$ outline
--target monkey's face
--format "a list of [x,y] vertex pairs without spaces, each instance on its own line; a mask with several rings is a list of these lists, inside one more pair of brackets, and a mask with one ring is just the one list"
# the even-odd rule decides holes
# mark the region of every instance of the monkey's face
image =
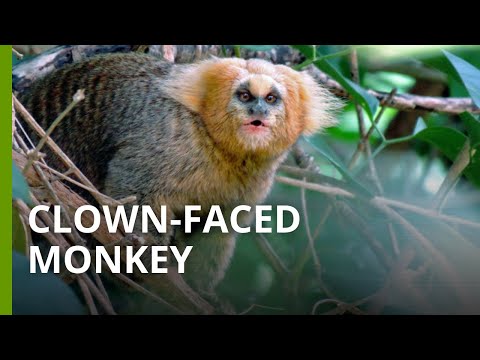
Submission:
[[285,66],[273,64],[263,60],[254,59],[246,61],[238,58],[211,60],[187,67],[180,76],[182,81],[168,92],[195,113],[200,114],[208,132],[216,144],[231,153],[241,155],[245,153],[252,153],[268,157],[277,156],[283,153],[303,134],[311,134],[322,128],[334,124],[330,111],[338,107],[338,102],[330,93],[318,85],[309,75],[295,71]]
[[289,141],[284,135],[288,134],[288,126],[287,117],[284,99],[288,95],[284,86],[280,83],[270,76],[263,74],[246,74],[235,81],[232,85],[230,96],[230,100],[227,106],[226,113],[231,128],[232,136],[246,151],[256,151],[275,150],[271,147],[288,146]]

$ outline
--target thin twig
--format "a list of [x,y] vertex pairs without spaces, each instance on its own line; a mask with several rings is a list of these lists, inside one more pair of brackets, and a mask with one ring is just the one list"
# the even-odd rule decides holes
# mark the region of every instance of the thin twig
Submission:
[[151,298],[157,302],[165,306],[169,309],[175,313],[180,314],[184,314],[184,312],[172,305],[155,294],[151,292],[142,286],[138,284],[124,275],[120,273],[119,273],[112,274],[131,287],[135,289],[141,293]]
[[72,234],[71,238],[75,245],[80,245],[85,246],[86,242],[80,235],[76,229],[73,222],[67,212],[64,204],[58,197],[56,193],[51,186],[51,185],[43,170],[36,164],[33,165],[44,185],[47,189],[57,205],[59,205],[64,216],[64,218],[68,226],[71,228]]
[[288,174],[305,178],[307,179],[303,181],[315,182],[332,185],[340,187],[347,187],[348,185],[347,183],[341,180],[310,170],[304,169],[299,167],[286,165],[281,165],[278,170]]
[[[33,242],[30,229],[28,225],[29,221],[27,216],[25,214],[18,212],[18,215],[21,221],[23,228],[26,240],[25,243],[25,254],[27,258],[30,258],[30,248],[33,244]],[[18,201],[18,198],[17,200],[14,201]]]
[[[83,274],[76,274],[75,278],[82,278],[85,282],[89,290],[92,294],[99,302],[105,310],[107,314],[115,315],[115,312],[109,300],[104,297],[100,291],[86,274],[82,273]],[[48,232],[43,234],[42,234],[52,245],[59,246],[60,251],[63,256],[70,245],[62,235],[57,233],[55,236],[52,233]],[[43,221],[44,225],[45,225],[53,229],[54,225],[53,220],[50,218],[51,214],[42,211],[38,213],[39,221]],[[27,205],[23,202],[19,202],[19,209],[21,208],[26,214],[30,214],[30,210]],[[77,260],[74,258],[72,258],[72,265],[77,268],[79,267]],[[40,202],[34,197],[32,197],[32,201],[35,206],[40,205]]]
[[301,200],[304,218],[305,227],[308,240],[312,254],[312,255],[317,274],[321,274],[321,264],[315,249],[314,243],[314,239],[311,232],[308,213],[305,192],[306,194],[305,188],[301,188]]
[[[357,149],[360,149],[360,151],[365,152],[369,168],[369,176],[373,181],[376,187],[379,194],[383,196],[383,187],[378,177],[377,171],[374,163],[372,157],[371,147],[369,142],[365,128],[365,122],[362,107],[355,100],[355,107],[357,115],[360,139]],[[352,78],[355,83],[359,85],[358,61],[357,50],[354,48],[350,54],[350,64],[351,68]],[[376,126],[375,118],[371,126]],[[349,168],[354,165],[352,161],[349,165]],[[354,159],[352,156],[352,160]]]
[[[359,306],[354,304],[349,304],[335,299],[329,298],[325,299],[323,299],[316,302],[313,307],[311,313],[311,315],[315,315],[318,307],[324,304],[332,303],[336,305],[337,307],[334,313],[336,313],[340,310],[341,315],[347,311],[353,312],[351,313],[359,315],[365,315],[365,313],[356,307]],[[363,301],[367,301],[364,299],[360,300]]]
[[465,169],[470,163],[471,153],[470,155],[471,150],[470,143],[469,139],[467,138],[462,148],[454,162],[450,168],[446,176],[439,189],[435,195],[433,202],[433,208],[438,211],[442,208],[445,201],[448,195],[455,185]]
[[408,221],[402,216],[392,209],[385,205],[380,205],[376,204],[377,208],[385,213],[402,226],[412,236],[413,236],[441,267],[446,278],[447,277],[453,287],[457,290],[457,294],[464,306],[471,306],[467,296],[461,287],[458,286],[461,282],[455,269],[444,255],[418,230]]
[[59,124],[72,110],[77,104],[85,98],[84,90],[78,90],[75,94],[71,103],[67,107],[52,123],[45,133],[45,134],[41,139],[35,148],[32,152],[28,154],[29,159],[23,170],[24,175],[25,174],[34,161],[38,158],[39,153],[54,130]]
[[[88,307],[91,314],[99,314],[93,302],[92,295],[92,287],[88,285],[85,278],[85,274],[78,274],[75,278],[79,285]],[[42,234],[52,246],[59,246],[60,252],[64,256],[65,252],[69,245],[62,234],[53,234],[49,232]],[[36,220],[39,226],[47,226],[52,227],[53,223],[48,214],[40,211],[39,216]],[[28,216],[30,210],[26,204],[22,201],[18,201],[16,204],[18,209]],[[110,313],[111,305],[105,308],[108,313],[114,314],[113,308]],[[78,265],[75,258],[72,258],[72,263],[76,268]],[[34,204],[38,205],[39,203],[35,197],[32,197]]]
[[[357,51],[354,47],[349,54],[350,62],[350,67],[352,79],[354,83],[359,84],[359,79],[358,60]],[[357,113],[357,117],[360,136],[363,142],[365,135],[365,126],[363,114],[361,106],[355,100],[355,108]]]
[[[368,158],[370,172],[378,191],[379,195],[384,196],[384,190],[379,178],[376,168],[373,162],[373,158],[369,141],[371,135],[376,128],[382,138],[384,144],[386,140],[385,137],[381,131],[379,130],[377,126],[389,103],[390,104],[397,91],[396,87],[390,92],[386,101],[375,118],[367,133],[361,136],[361,141],[359,141],[357,148],[351,159],[348,167],[351,169],[355,164],[358,159],[363,147],[365,148]],[[398,243],[393,224],[390,220],[387,225],[390,239],[394,253],[398,256],[400,253]],[[358,114],[364,115],[361,112]]]
[[[95,189],[89,187],[54,169],[47,165],[47,164],[39,162],[35,162],[37,164],[51,173],[58,177],[71,183],[92,193],[95,193],[100,196],[104,195]],[[135,201],[135,197],[131,197],[131,201]]]
[[[383,197],[377,196],[369,200],[372,204],[387,205],[385,206],[393,207],[430,217],[456,224],[468,226],[473,228],[480,229],[480,223],[473,222],[462,218],[441,214],[437,212],[419,207],[414,205],[399,201]],[[348,198],[357,198],[354,194],[346,190],[337,187],[325,186],[319,184],[304,182],[300,180],[288,178],[280,176],[275,176],[276,181],[294,186],[301,187],[322,193],[334,195],[344,196]]]
[[278,275],[284,280],[288,275],[289,271],[281,259],[276,253],[273,249],[268,241],[262,233],[258,233],[255,239],[256,242],[262,252],[269,261],[269,263]]
[[80,277],[78,277],[78,283],[84,296],[85,301],[91,315],[97,315],[99,314],[94,302],[93,298],[84,280]]
[[[329,296],[333,296],[329,289],[326,285],[323,280],[322,271],[322,267],[321,262],[317,254],[314,243],[315,243],[315,239],[312,235],[310,227],[305,193],[306,193],[305,189],[301,187],[301,199],[304,217],[305,226],[311,255],[313,258],[315,271],[318,281],[320,289]],[[302,269],[298,269],[299,272],[294,274],[294,285],[296,290],[298,283]],[[302,268],[306,261],[301,261]],[[296,277],[295,274],[299,274]]]
[[354,194],[348,191],[338,187],[328,186],[315,183],[312,183],[299,180],[277,175],[275,178],[276,181],[282,183],[305,188],[311,190],[331,195],[337,195],[344,196],[350,198],[354,198],[355,196]]
[[91,267],[90,269],[96,285],[106,299],[110,302],[109,296],[99,275],[96,271],[96,267],[95,262],[92,261],[91,263]]
[[256,304],[252,304],[245,310],[237,314],[240,315],[245,315],[257,307],[260,308],[274,310],[280,311],[284,311],[286,309],[282,308],[274,307],[262,305]]
[[386,271],[389,271],[392,265],[392,259],[382,245],[376,238],[374,234],[370,231],[367,224],[348,204],[343,201],[338,201],[335,205],[338,210],[342,213],[344,219],[346,219],[362,234],[368,245],[376,257],[379,263],[383,266]]
[[[395,87],[389,94],[384,105],[381,107],[378,113],[369,129],[362,139],[364,141],[368,141],[374,130],[377,129],[381,137],[385,142],[385,138],[382,132],[378,130],[377,126],[386,109],[388,104],[390,104],[397,91]],[[359,142],[356,149],[349,162],[348,168],[351,169],[356,163],[362,151],[362,143],[364,142]]]
[[[91,182],[77,167],[70,159],[53,140],[49,137],[46,138],[46,143],[51,149],[69,169],[72,169],[73,173],[86,185],[90,188],[96,189],[96,193],[92,193],[92,196],[102,205],[106,205],[115,206],[122,205],[121,202],[110,198],[107,196],[100,197],[96,194],[99,192],[96,188]],[[40,137],[45,137],[45,132],[42,128],[19,101],[15,96],[13,96],[15,109]]]
[[13,47],[12,46],[12,51],[14,55],[15,55],[18,60],[19,60],[23,59],[24,55],[17,50]]

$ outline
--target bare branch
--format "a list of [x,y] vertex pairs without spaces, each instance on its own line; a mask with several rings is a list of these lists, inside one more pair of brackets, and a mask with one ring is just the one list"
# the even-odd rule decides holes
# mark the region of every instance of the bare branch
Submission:
[[69,114],[74,107],[81,101],[85,98],[84,90],[78,90],[73,97],[72,101],[67,107],[52,123],[45,133],[45,135],[41,138],[39,142],[35,148],[32,152],[28,154],[29,159],[23,170],[24,174],[38,157],[39,153],[54,130],[65,117],[65,116]]
[[263,234],[259,233],[257,237],[255,237],[256,242],[262,252],[269,261],[269,263],[276,272],[278,274],[284,279],[286,278],[289,272],[287,268],[283,263],[283,262],[273,249],[268,241]]
[[[377,196],[368,201],[374,204],[386,205],[390,207],[393,207],[405,210],[425,216],[446,221],[450,223],[468,226],[476,229],[480,229],[480,223],[474,222],[457,217],[440,214],[437,212],[419,207],[414,205],[399,201],[383,197]],[[320,185],[321,184],[310,183],[295,179],[293,179],[281,176],[276,176],[275,178],[278,182],[300,187],[326,194],[343,196],[347,198],[357,198],[354,194],[346,190],[337,187]]]
[[[30,61],[25,61],[14,67],[13,72],[13,90],[18,91],[23,91],[28,88],[33,81],[42,76],[65,64],[81,60],[101,53],[120,52],[127,52],[132,51],[132,45],[64,45],[49,50],[41,54]],[[406,94],[395,95],[390,104],[386,104],[389,94],[371,90],[367,91],[377,98],[381,104],[404,111],[410,111],[419,110],[440,112],[452,114],[459,114],[466,111],[476,114],[480,113],[480,109],[474,105],[470,98],[451,98],[418,96]],[[279,46],[271,50],[262,52],[254,51],[242,51],[242,56],[246,58],[254,57],[269,60],[275,63],[290,65],[300,64],[304,59],[297,51],[288,46]],[[192,45],[176,45],[175,63],[183,63],[195,61],[212,55],[221,57],[222,51],[222,45],[201,45],[200,51],[198,46]],[[342,86],[314,66],[310,66],[307,70],[318,82],[326,87],[334,94],[341,97],[348,97],[348,94]],[[228,47],[227,56],[233,56],[233,50]],[[149,45],[153,48],[158,45]]]

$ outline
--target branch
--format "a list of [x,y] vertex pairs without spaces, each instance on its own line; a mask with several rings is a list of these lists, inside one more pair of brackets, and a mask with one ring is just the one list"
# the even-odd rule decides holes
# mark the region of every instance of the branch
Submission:
[[[147,284],[159,294],[166,298],[165,302],[174,303],[182,312],[193,313],[213,313],[213,308],[184,282],[179,275],[175,276],[169,272],[168,274],[149,274],[140,280]],[[73,216],[75,212],[80,206],[89,204],[81,196],[69,189],[66,185],[59,181],[52,181],[50,185],[57,198],[64,204],[66,212],[69,216]],[[101,222],[98,230],[92,233],[93,237],[108,249],[108,245],[120,243],[124,239],[123,235],[119,230],[115,233],[110,233],[106,224],[104,216],[101,214]],[[25,178],[34,192],[41,193],[41,197],[49,199],[52,203],[56,203],[51,197],[50,191],[46,191],[42,188],[44,184],[38,174],[32,166],[25,174]],[[12,156],[18,167],[22,170],[27,161],[26,156],[15,151],[12,151]],[[82,223],[86,226],[91,226],[93,223],[93,215],[85,211],[82,217]],[[69,244],[65,241],[62,245],[65,249]],[[46,215],[46,212],[40,212],[39,215]],[[46,225],[53,228],[53,223]],[[35,167],[39,162],[34,162]],[[88,282],[89,278],[84,280]],[[47,236],[52,234],[46,233]]]
[[380,71],[393,72],[408,75],[415,78],[415,79],[446,84],[448,83],[448,76],[444,73],[438,70],[430,68],[424,65],[418,60],[400,61],[388,63],[378,62],[374,61],[367,61],[364,65],[369,71],[373,72]]
[[[56,154],[65,165],[69,169],[89,188],[95,191],[91,192],[92,196],[101,204],[116,206],[135,201],[134,197],[129,197],[124,199],[116,200],[100,193],[92,183],[78,168],[63,151],[46,133],[42,128],[26,109],[14,95],[13,97],[15,110],[19,113],[27,124],[39,135],[41,139],[46,139],[46,143],[50,148],[54,154]],[[97,195],[101,194],[101,196]]]
[[[368,201],[373,204],[385,205],[389,207],[393,207],[419,214],[424,216],[446,221],[453,224],[463,225],[480,230],[480,223],[473,222],[462,218],[441,214],[435,211],[419,207],[414,205],[380,196],[376,196]],[[275,178],[278,182],[304,188],[322,193],[333,195],[342,196],[349,198],[363,199],[358,197],[353,193],[338,187],[328,186],[306,182],[281,176],[276,176]]]
[[256,243],[264,255],[269,261],[269,263],[278,275],[284,280],[287,276],[289,271],[280,258],[273,249],[270,244],[266,238],[263,234],[259,233],[255,239]]
[[[459,114],[466,111],[477,114],[480,113],[480,108],[476,107],[470,98],[447,98],[439,97],[419,96],[407,94],[401,94],[394,96],[388,103],[389,93],[380,92],[372,90],[367,90],[368,93],[376,97],[380,102],[380,104],[403,111],[415,111],[419,110],[436,112],[454,114]],[[324,73],[311,65],[307,70],[319,83],[323,85],[334,94],[340,97],[348,97],[347,91],[337,82]]]
[[[134,45],[64,45],[49,50],[30,60],[24,61],[15,66],[12,73],[12,86],[15,91],[21,92],[27,89],[33,81],[57,68],[101,53],[122,52],[129,52],[134,49]],[[388,94],[371,90],[367,90],[370,94],[376,97],[382,105],[404,111],[412,111],[419,110],[440,112],[452,114],[459,114],[466,111],[476,114],[480,113],[480,109],[474,105],[470,98],[450,98],[419,96],[404,94],[393,96],[391,103],[387,103]],[[263,52],[242,50],[242,58],[262,58],[280,64],[293,65],[300,64],[304,59],[297,51],[288,46],[278,46],[271,50]],[[212,56],[222,56],[222,45],[174,45],[175,51],[175,63],[188,63]],[[341,97],[348,97],[348,94],[342,86],[314,66],[310,66],[307,70],[317,81],[328,89],[334,94]],[[225,46],[225,56],[233,56],[233,48]],[[150,48],[155,48],[160,45],[150,45]]]

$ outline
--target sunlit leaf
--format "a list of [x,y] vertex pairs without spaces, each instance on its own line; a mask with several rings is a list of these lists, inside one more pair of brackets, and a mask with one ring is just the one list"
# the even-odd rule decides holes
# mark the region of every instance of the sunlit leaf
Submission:
[[[364,88],[343,76],[327,59],[322,58],[322,54],[316,52],[317,60],[313,61],[313,63],[317,67],[342,85],[345,89],[353,98],[357,102],[364,108],[370,118],[372,120],[379,106],[377,98],[367,92]],[[293,47],[302,52],[307,58],[312,59],[314,50],[312,46],[302,45],[294,45]]]
[[458,57],[447,51],[443,50],[443,52],[453,66],[460,77],[470,96],[477,107],[480,107],[480,70],[476,68],[472,65],[466,61]]

